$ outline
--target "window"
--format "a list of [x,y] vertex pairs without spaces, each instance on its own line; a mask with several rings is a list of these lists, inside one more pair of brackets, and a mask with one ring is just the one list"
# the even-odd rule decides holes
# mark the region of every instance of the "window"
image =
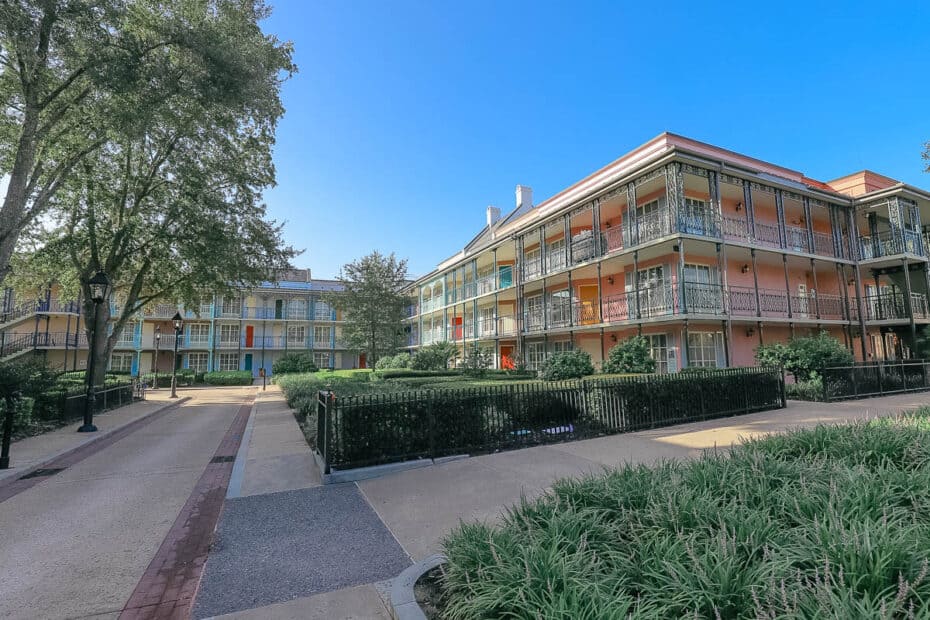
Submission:
[[562,340],[560,341],[555,341],[551,343],[552,352],[553,354],[571,351],[573,349],[571,340]]
[[314,311],[314,318],[317,320],[332,320],[332,309],[330,305],[324,302],[320,301],[315,304]]
[[669,233],[667,217],[664,209],[660,209],[660,204],[659,200],[654,200],[636,208],[636,225],[639,235],[638,242],[642,243],[659,237]]
[[547,271],[555,271],[564,268],[566,265],[565,239],[548,242],[546,247],[547,261]]
[[331,364],[330,363],[330,353],[326,352],[314,352],[313,356],[315,365],[320,368],[329,368]]
[[193,323],[189,325],[189,337],[188,346],[209,346],[209,324]]
[[221,306],[221,313],[224,315],[231,315],[238,316],[241,312],[241,303],[238,297],[227,296],[223,298]]
[[688,335],[687,346],[688,366],[711,367],[717,367],[717,357],[716,334],[712,332],[690,332]]
[[717,275],[716,270],[707,265],[693,264],[685,264],[684,269],[684,276],[687,311],[691,313],[716,313],[722,310],[722,297],[720,289],[717,284]]
[[206,372],[208,369],[208,354],[205,352],[188,353],[188,367],[195,372]]
[[124,326],[117,340],[117,346],[125,346],[127,345],[132,346],[134,343],[134,338],[137,324],[134,322],[127,322]]
[[479,336],[494,335],[495,325],[494,307],[487,307],[485,308],[479,308],[479,323],[478,321]]
[[546,359],[545,343],[541,342],[536,342],[534,343],[527,343],[526,348],[526,364],[528,369],[533,370],[537,370],[541,369]]
[[666,284],[664,267],[660,265],[639,270],[637,278],[638,280],[640,311],[643,317],[665,314],[671,311],[671,295]]
[[555,292],[550,295],[549,304],[549,325],[552,327],[561,327],[569,325],[570,321],[571,304],[570,293],[568,289]]
[[237,344],[239,341],[239,325],[220,325],[220,339],[221,343],[230,344]]
[[526,298],[526,322],[525,329],[529,331],[539,330],[543,329],[543,299],[541,295]]
[[219,365],[218,370],[223,371],[235,371],[239,369],[239,353],[220,353],[218,356]]
[[298,298],[293,298],[288,301],[287,318],[292,319],[305,319],[307,316],[307,306],[308,308],[307,300]]
[[306,327],[301,325],[299,326],[290,325],[287,329],[287,341],[288,345],[297,345],[304,346],[306,342]]
[[668,373],[668,359],[667,355],[668,351],[666,334],[649,334],[645,336],[649,342],[650,346],[650,355],[656,363],[656,372],[661,373]]
[[699,235],[714,235],[713,219],[711,211],[706,201],[692,198],[685,198],[683,210],[679,217],[681,232]]
[[541,269],[540,250],[538,247],[524,252],[524,277],[528,279],[540,275]]
[[313,347],[330,347],[332,342],[332,327],[326,326],[314,326],[313,339]]
[[114,353],[111,355],[110,370],[114,372],[131,372],[134,354],[132,353]]

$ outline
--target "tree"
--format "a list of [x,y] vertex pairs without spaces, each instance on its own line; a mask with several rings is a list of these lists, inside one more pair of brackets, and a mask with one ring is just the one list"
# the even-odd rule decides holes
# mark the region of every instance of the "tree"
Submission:
[[290,73],[290,47],[262,34],[257,23],[270,13],[261,0],[180,0],[160,2],[127,2],[120,0],[12,0],[0,6],[0,100],[4,110],[0,122],[0,175],[9,175],[7,190],[0,208],[0,284],[9,273],[11,259],[21,234],[44,212],[81,164],[121,136],[139,137],[181,101],[211,103],[222,101],[261,107],[269,105],[254,88],[257,82],[270,79],[267,70],[272,66]]
[[37,359],[25,362],[19,361],[0,364],[0,406],[3,410],[2,425],[0,425],[0,469],[8,469],[10,462],[10,449],[17,406],[23,396],[40,397],[48,392],[55,382],[47,366]]
[[792,338],[787,345],[776,343],[759,346],[756,350],[756,359],[759,364],[776,366],[790,373],[799,381],[806,381],[826,367],[851,365],[854,361],[854,357],[840,342],[825,331],[821,331],[815,336]]
[[604,361],[602,371],[609,374],[622,373],[650,373],[655,372],[656,363],[652,357],[648,339],[642,336],[633,336],[612,347],[608,354],[608,359]]
[[575,349],[576,350],[558,352],[550,356],[544,364],[540,374],[541,378],[552,381],[580,378],[594,373],[594,369],[590,354],[583,350]]
[[337,278],[345,290],[328,295],[327,301],[341,312],[343,320],[343,337],[351,350],[367,353],[367,364],[373,368],[381,357],[392,354],[398,347],[403,333],[403,319],[410,299],[401,291],[407,282],[407,261],[397,259],[393,253],[386,257],[375,250],[370,254],[343,266]]
[[454,343],[447,341],[441,341],[423,347],[416,352],[413,356],[410,363],[410,368],[416,370],[444,370],[448,368],[450,362],[454,362],[458,355],[458,348]]
[[[196,3],[205,13],[190,16],[192,27],[186,34],[199,37],[198,47],[221,58],[204,67],[199,58],[166,58],[182,88],[164,88],[168,99],[129,127],[111,131],[106,145],[85,156],[49,203],[50,228],[39,237],[39,247],[23,269],[32,281],[71,280],[83,294],[85,316],[95,316],[87,282],[98,271],[104,271],[113,282],[119,310],[111,317],[109,304],[101,304],[95,321],[86,326],[96,362],[90,373],[96,385],[102,380],[109,356],[124,325],[148,302],[167,298],[196,306],[205,291],[258,283],[287,267],[295,252],[281,243],[280,227],[266,220],[261,191],[275,181],[271,153],[276,125],[283,111],[279,98],[281,75],[291,72],[290,49],[263,34],[256,23],[264,13],[249,4],[218,2],[215,16],[206,2]],[[112,333],[105,335],[107,322],[113,325]],[[65,264],[70,277],[61,277]]]

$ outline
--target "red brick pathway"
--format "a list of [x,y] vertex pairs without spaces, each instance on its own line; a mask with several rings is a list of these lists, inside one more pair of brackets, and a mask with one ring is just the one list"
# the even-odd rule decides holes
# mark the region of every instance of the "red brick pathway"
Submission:
[[[38,469],[60,469],[70,467],[115,443],[143,426],[163,417],[191,398],[185,397],[170,405],[129,423],[107,435],[101,436],[39,465],[28,470],[24,470],[23,475],[27,475],[31,471]],[[13,477],[0,482],[0,503],[49,479],[45,476],[28,478]]]
[[221,513],[234,462],[252,407],[253,395],[246,404],[242,405],[214,455],[214,460],[222,461],[209,463],[191,494],[119,616],[120,620],[188,618],[208,554],[215,528]]

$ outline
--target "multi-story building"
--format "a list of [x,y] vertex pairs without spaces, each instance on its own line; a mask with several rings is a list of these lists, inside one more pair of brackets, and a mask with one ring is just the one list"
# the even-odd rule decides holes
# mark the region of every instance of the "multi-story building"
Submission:
[[[291,270],[279,276],[277,283],[266,282],[255,288],[243,289],[232,295],[211,295],[198,308],[186,308],[173,304],[157,304],[146,307],[121,332],[110,361],[111,370],[148,373],[157,366],[160,371],[170,371],[174,352],[175,337],[171,319],[179,310],[184,318],[183,332],[179,343],[179,367],[197,370],[251,370],[256,377],[262,367],[270,376],[274,360],[289,352],[310,350],[320,368],[355,368],[365,361],[347,349],[342,339],[342,314],[325,302],[325,293],[342,290],[338,281],[311,279],[309,270]],[[12,359],[32,353],[42,355],[52,367],[69,370],[86,368],[87,342],[81,307],[77,302],[58,299],[52,286],[43,299],[17,302],[9,290],[5,295],[0,325],[0,360]],[[111,314],[117,314],[119,301],[111,303]]]
[[531,189],[517,185],[515,209],[502,218],[499,209],[488,207],[485,227],[463,249],[410,286],[414,300],[409,319],[409,349],[442,340],[493,351],[496,366],[509,367],[519,360],[535,369],[553,352],[580,347],[600,363],[615,343],[637,333],[648,338],[660,371],[672,371],[688,366],[751,366],[756,346],[824,329],[840,340],[862,360],[908,356],[918,330],[930,322],[928,268],[930,197],[928,192],[866,170],[828,182],[815,181],[800,172],[666,132],[541,203],[533,205]]

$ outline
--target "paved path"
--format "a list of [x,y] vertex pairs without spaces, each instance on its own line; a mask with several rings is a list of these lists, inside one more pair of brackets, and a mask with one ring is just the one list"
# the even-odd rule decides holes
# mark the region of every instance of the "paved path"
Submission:
[[[221,475],[209,462],[226,447],[225,467],[230,470],[242,427],[232,438],[226,435],[235,422],[246,425],[241,407],[255,391],[252,387],[181,391],[193,399],[157,418],[29,489],[0,504],[0,618],[119,618],[171,531],[177,543],[176,525],[199,483],[209,474],[222,483]],[[129,610],[126,616],[157,617],[157,606],[145,612]],[[219,507],[226,489],[222,484]]]

